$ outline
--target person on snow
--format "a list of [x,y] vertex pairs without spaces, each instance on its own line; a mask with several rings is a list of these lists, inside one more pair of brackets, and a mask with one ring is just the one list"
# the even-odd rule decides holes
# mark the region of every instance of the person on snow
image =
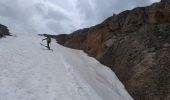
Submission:
[[46,40],[47,42],[47,47],[50,51],[50,47],[51,39],[48,35],[46,38],[42,40],[42,41]]

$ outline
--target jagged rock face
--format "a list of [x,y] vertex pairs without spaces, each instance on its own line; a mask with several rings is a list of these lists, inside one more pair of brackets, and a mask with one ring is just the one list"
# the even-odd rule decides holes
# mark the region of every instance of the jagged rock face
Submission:
[[170,100],[170,5],[169,0],[163,0],[159,3],[156,3],[150,6],[146,7],[142,7],[136,8],[130,11],[125,11],[117,15],[113,15],[113,16],[107,19],[102,23],[93,27],[77,31],[69,35],[60,35],[55,38],[61,44],[68,47],[76,49],[82,49],[91,56],[95,57],[98,60],[112,69],[124,84],[129,92],[134,98],[136,100]]
[[162,3],[169,3],[170,1],[168,0],[161,0]]
[[0,24],[0,38],[6,35],[10,35],[8,28],[5,26]]

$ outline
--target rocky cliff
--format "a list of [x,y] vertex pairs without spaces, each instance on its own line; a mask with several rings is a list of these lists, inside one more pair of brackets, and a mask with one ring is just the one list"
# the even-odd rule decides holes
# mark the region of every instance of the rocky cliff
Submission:
[[162,0],[161,2],[152,4],[151,6],[143,7],[139,7],[132,10],[125,11],[115,16],[115,14],[107,19],[102,23],[98,25],[88,28],[76,31],[69,35],[62,34],[57,36],[56,39],[58,43],[67,47],[84,50],[87,53],[112,69],[124,84],[129,93],[133,96],[135,100],[170,100],[170,0]]
[[0,25],[0,38],[5,36],[6,35],[10,35],[10,33],[7,27],[1,24]]

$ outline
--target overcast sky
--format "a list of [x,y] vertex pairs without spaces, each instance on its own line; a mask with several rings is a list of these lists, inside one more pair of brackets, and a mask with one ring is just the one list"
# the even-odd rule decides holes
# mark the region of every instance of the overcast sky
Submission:
[[62,34],[67,34],[78,29],[88,27],[97,24],[101,22],[107,18],[113,15],[113,13],[119,13],[124,10],[131,9],[138,6],[145,6],[151,4],[151,3],[161,1],[159,0],[0,0],[0,23],[5,25],[9,27],[9,28],[12,32],[27,33],[35,33]]

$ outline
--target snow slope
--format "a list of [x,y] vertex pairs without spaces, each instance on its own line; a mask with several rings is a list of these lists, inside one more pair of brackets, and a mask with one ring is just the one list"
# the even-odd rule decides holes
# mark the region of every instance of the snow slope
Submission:
[[37,36],[32,34],[18,34],[18,37],[11,37],[0,39],[0,100],[132,100],[131,96],[127,93],[122,84],[112,71],[94,59],[89,57],[84,53],[82,51],[76,50],[71,49],[63,47],[54,42],[52,44],[52,49],[55,51],[49,51],[45,48],[40,45],[41,39],[42,37]]

